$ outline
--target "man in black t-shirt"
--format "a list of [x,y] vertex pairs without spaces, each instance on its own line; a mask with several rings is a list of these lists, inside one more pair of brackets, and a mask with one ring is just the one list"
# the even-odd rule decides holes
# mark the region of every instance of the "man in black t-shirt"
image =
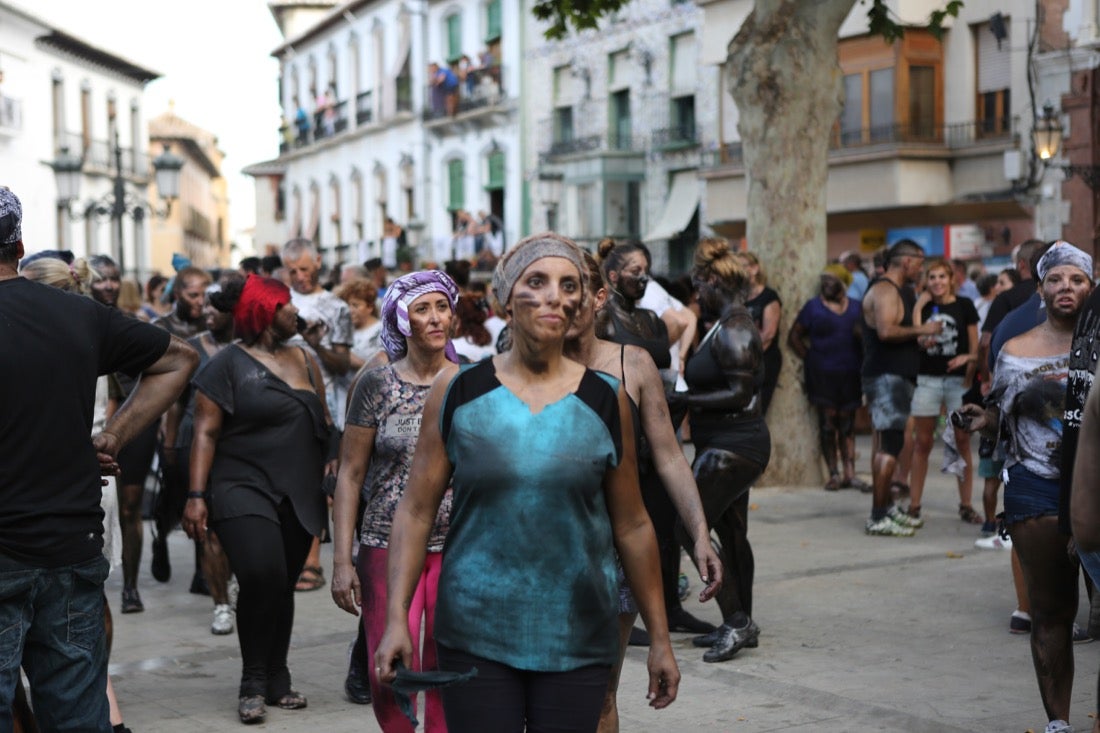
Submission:
[[1007,314],[1021,305],[1036,293],[1037,285],[1033,273],[1033,260],[1038,261],[1037,253],[1047,247],[1047,243],[1040,240],[1032,239],[1026,241],[1019,246],[1015,256],[1015,266],[1022,280],[1008,290],[998,294],[991,304],[981,330],[978,366],[983,386],[991,383],[990,363],[989,354],[993,332]]
[[[0,710],[10,711],[21,663],[30,681],[32,704],[42,730],[111,731],[106,693],[106,654],[102,587],[110,565],[102,554],[101,472],[114,473],[118,449],[160,414],[181,393],[197,363],[197,355],[186,344],[163,331],[85,298],[32,282],[18,276],[17,265],[23,254],[20,201],[10,190],[0,187],[0,382],[0,586],[0,626],[14,636],[5,641],[10,650],[24,649],[0,659]],[[97,376],[116,371],[142,377],[136,390],[98,435],[90,437]]]

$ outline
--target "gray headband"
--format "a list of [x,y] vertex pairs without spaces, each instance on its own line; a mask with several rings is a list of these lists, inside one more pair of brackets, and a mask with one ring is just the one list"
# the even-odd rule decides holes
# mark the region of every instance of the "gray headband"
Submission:
[[511,255],[500,260],[493,274],[492,285],[495,296],[502,306],[508,303],[515,283],[525,269],[537,260],[548,257],[559,257],[567,259],[576,266],[583,282],[587,282],[586,272],[581,251],[576,245],[556,239],[545,238],[531,240],[516,247]]
[[1055,267],[1066,265],[1073,266],[1083,271],[1091,282],[1093,278],[1093,261],[1090,255],[1066,241],[1060,240],[1052,245],[1040,259],[1037,265],[1037,273],[1040,283],[1049,271]]

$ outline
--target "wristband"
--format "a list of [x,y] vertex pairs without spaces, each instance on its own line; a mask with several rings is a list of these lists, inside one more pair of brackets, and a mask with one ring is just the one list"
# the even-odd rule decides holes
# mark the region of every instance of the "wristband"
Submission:
[[192,491],[187,493],[187,497],[190,501],[190,499],[200,499],[205,500],[205,494],[202,492],[196,492]]

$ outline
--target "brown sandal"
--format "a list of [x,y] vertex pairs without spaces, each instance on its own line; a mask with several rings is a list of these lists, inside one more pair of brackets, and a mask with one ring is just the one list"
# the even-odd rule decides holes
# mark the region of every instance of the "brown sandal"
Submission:
[[265,721],[266,713],[264,697],[259,695],[253,696],[244,696],[239,698],[239,703],[238,712],[240,721],[245,724],[257,724]]
[[318,566],[305,566],[302,571],[294,589],[299,592],[305,592],[317,590],[323,587],[326,583],[323,573],[323,569]]
[[983,517],[970,505],[959,504],[959,516],[962,521],[969,524],[983,524]]
[[825,491],[835,492],[839,490],[841,485],[838,473],[832,473],[824,488]]

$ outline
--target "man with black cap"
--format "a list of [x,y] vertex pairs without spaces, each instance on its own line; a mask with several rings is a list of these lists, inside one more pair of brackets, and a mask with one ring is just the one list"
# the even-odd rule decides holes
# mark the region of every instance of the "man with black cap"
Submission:
[[[41,729],[111,732],[106,691],[107,661],[103,620],[103,583],[110,567],[103,555],[100,473],[116,473],[118,449],[168,408],[185,387],[199,359],[188,345],[164,331],[86,298],[20,278],[17,267],[23,253],[20,200],[9,190],[0,186],[0,344],[0,449],[4,457],[0,464],[0,628],[8,629],[10,650],[24,650],[0,659],[0,723],[8,721],[21,664],[30,682],[32,703]],[[90,438],[96,377],[117,370],[141,377],[138,387],[98,434]]]

